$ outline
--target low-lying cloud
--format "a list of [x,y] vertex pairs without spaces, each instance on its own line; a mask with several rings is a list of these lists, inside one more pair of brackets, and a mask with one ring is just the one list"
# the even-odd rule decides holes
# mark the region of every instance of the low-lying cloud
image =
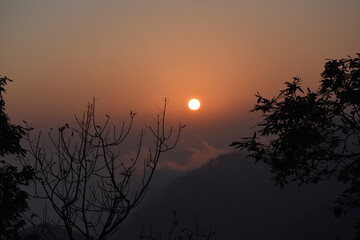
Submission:
[[190,171],[199,167],[205,164],[210,160],[215,158],[220,155],[225,154],[230,152],[230,150],[228,149],[221,149],[209,144],[207,141],[202,141],[199,147],[187,147],[186,150],[190,152],[190,156],[188,156],[185,160],[181,162],[177,162],[172,160],[166,160],[159,163],[159,168],[162,169],[169,169],[179,171]]

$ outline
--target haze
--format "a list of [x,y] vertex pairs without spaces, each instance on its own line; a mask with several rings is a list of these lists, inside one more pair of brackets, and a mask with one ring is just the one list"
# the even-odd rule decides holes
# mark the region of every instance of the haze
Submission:
[[[6,98],[6,109],[14,122],[29,121],[36,129],[45,129],[58,126],[73,119],[73,114],[81,114],[86,104],[96,97],[99,115],[112,114],[114,120],[124,120],[130,110],[138,112],[136,129],[145,127],[159,111],[165,97],[169,99],[168,122],[174,124],[181,122],[186,124],[179,146],[173,153],[165,156],[162,166],[175,170],[188,171],[201,165],[211,158],[229,151],[228,144],[248,134],[257,117],[248,113],[255,101],[254,95],[257,91],[266,96],[273,96],[283,87],[283,83],[297,76],[302,78],[305,86],[316,87],[326,59],[353,56],[360,51],[360,2],[356,0],[318,0],[290,1],[286,0],[258,1],[213,0],[171,1],[154,0],[150,1],[8,1],[0,1],[0,29],[1,33],[0,48],[0,74],[15,80],[8,86]],[[194,113],[187,108],[187,101],[193,97],[201,98],[202,108]]]

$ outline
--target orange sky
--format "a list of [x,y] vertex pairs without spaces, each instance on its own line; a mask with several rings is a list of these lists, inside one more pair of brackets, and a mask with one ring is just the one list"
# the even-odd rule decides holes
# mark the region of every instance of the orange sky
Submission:
[[[139,127],[145,125],[158,111],[165,96],[170,100],[169,111],[170,122],[182,121],[188,125],[184,133],[182,148],[194,150],[194,146],[224,149],[232,141],[237,139],[253,125],[252,116],[247,112],[255,101],[254,94],[257,90],[267,96],[275,95],[294,75],[302,77],[305,85],[315,87],[326,58],[342,58],[360,51],[360,0],[305,0],[301,1],[283,0],[221,0],[179,0],[97,1],[93,0],[75,1],[26,1],[2,0],[0,4],[0,74],[15,80],[8,87],[8,93],[6,97],[7,111],[15,121],[27,120],[37,126],[57,126],[72,119],[73,114],[79,114],[93,97],[97,98],[100,113],[112,113],[116,118],[123,119],[130,110],[138,112]],[[197,97],[203,101],[200,112],[190,112],[187,108],[187,99]]]

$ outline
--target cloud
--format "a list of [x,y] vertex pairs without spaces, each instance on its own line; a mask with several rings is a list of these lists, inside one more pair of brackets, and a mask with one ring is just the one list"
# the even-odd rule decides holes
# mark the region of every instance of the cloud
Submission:
[[167,160],[160,162],[159,167],[159,168],[163,169],[165,168],[178,171],[190,171],[199,167],[205,164],[210,160],[215,158],[220,155],[225,154],[231,152],[229,151],[231,150],[218,148],[209,144],[207,141],[202,141],[199,147],[187,147],[186,149],[189,153],[190,151],[190,156],[185,159],[185,161],[181,162],[181,163],[169,160]]

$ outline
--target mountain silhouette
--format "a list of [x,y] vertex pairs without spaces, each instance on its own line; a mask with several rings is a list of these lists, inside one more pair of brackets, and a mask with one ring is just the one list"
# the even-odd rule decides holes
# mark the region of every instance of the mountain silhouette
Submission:
[[216,232],[214,239],[271,239],[275,240],[294,239],[335,239],[338,234],[343,239],[351,239],[353,233],[354,215],[350,215],[340,219],[335,219],[332,210],[333,202],[343,186],[335,182],[329,181],[315,185],[307,185],[299,187],[294,183],[289,185],[282,189],[271,181],[271,173],[267,166],[261,163],[255,164],[253,159],[248,159],[244,153],[236,152],[217,157],[205,165],[172,182],[165,191],[144,204],[132,215],[115,236],[127,239],[138,239],[143,225],[145,230],[151,228],[153,233],[161,232],[164,236],[169,232],[172,221],[172,212],[176,210],[179,226],[193,228],[197,217],[200,228],[204,230],[212,229]]

